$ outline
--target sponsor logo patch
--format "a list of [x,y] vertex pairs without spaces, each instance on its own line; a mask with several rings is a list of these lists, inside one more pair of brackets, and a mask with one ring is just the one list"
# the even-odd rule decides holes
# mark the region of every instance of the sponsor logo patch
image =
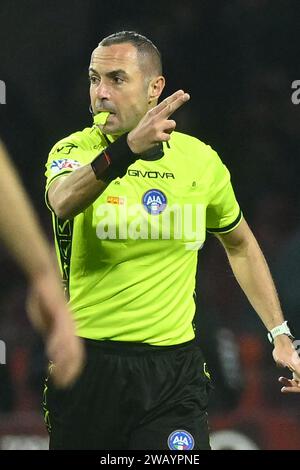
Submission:
[[145,171],[133,169],[128,169],[127,174],[130,176],[146,178],[155,179],[159,178],[164,179],[171,179],[169,178],[175,179],[175,178],[174,174],[169,172],[149,171]]
[[124,205],[125,200],[124,199],[123,197],[115,196],[107,196],[107,203],[118,205]]

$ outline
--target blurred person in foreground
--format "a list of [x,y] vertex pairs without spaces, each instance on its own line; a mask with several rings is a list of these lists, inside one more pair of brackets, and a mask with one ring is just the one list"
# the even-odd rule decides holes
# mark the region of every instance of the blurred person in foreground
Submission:
[[207,230],[216,235],[226,252],[235,277],[267,329],[274,346],[273,357],[278,365],[300,371],[300,364],[292,362],[294,350],[289,329],[284,320],[275,287],[264,257],[242,214],[230,181],[230,174],[214,150],[196,138],[175,131],[176,123],[170,116],[190,99],[189,94],[180,89],[158,104],[165,82],[159,50],[149,39],[135,32],[123,31],[103,39],[92,53],[89,70],[91,107],[94,115],[94,125],[60,140],[50,152],[47,164],[46,202],[52,213],[57,253],[79,335],[83,338],[87,349],[87,360],[83,373],[72,389],[58,393],[50,378],[45,395],[51,449],[210,449],[207,410],[210,377],[199,346],[195,341],[194,319],[195,311],[194,293],[198,251],[204,243]]
[[27,305],[28,314],[34,328],[43,335],[45,339],[46,351],[49,358],[53,363],[53,375],[54,381],[58,387],[65,387],[72,384],[79,374],[82,368],[84,355],[83,346],[75,333],[75,326],[64,298],[63,292],[54,260],[35,214],[18,176],[10,160],[4,145],[0,141],[0,238],[25,274],[29,282],[30,290]]

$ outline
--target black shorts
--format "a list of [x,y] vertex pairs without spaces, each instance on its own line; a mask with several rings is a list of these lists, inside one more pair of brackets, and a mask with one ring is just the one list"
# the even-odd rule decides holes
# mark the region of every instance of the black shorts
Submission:
[[50,449],[68,449],[127,450],[194,449],[210,449],[207,419],[207,407],[210,382],[200,349],[194,342],[173,346],[159,347],[142,344],[107,341],[85,340],[87,352],[87,360],[85,368],[79,380],[69,389],[57,389],[53,384],[50,377],[46,379],[43,406],[45,418],[50,437]]

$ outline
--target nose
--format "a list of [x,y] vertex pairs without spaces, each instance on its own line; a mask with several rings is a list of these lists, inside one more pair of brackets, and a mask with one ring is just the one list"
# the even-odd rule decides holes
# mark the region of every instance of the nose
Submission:
[[96,89],[96,96],[100,99],[109,99],[110,97],[110,92],[109,88],[102,80],[98,85]]

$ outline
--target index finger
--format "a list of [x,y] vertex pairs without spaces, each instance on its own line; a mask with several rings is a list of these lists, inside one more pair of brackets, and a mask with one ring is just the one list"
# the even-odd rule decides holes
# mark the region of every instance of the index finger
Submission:
[[164,100],[152,110],[154,115],[158,115],[163,118],[167,118],[181,106],[190,99],[190,95],[182,90],[178,90]]
[[277,380],[285,386],[288,387],[292,386],[291,380],[285,377],[281,377]]

